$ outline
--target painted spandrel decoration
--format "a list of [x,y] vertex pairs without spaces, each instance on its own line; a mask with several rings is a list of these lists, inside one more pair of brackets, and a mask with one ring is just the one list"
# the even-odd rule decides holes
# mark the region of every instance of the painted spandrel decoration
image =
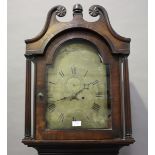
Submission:
[[[55,59],[53,65],[48,66],[48,76],[47,80],[48,86],[48,103],[46,115],[47,122],[47,128],[52,129],[75,129],[79,128],[86,129],[108,128],[108,116],[107,93],[107,68],[98,54],[98,51],[91,44],[86,42],[83,40],[75,40],[65,43],[60,47],[56,53]],[[72,123],[74,121],[80,121],[81,125],[77,126],[73,126]]]
[[[128,66],[128,56],[130,53],[130,38],[125,38],[117,34],[113,29],[109,21],[108,15],[106,11],[102,6],[94,5],[89,8],[89,14],[93,17],[99,16],[98,20],[94,22],[89,22],[83,19],[83,8],[79,3],[73,6],[73,20],[66,22],[62,22],[57,19],[57,16],[62,17],[66,15],[66,8],[60,5],[54,7],[49,11],[45,25],[41,33],[34,38],[26,40],[26,89],[25,112],[25,136],[22,142],[30,147],[37,149],[39,155],[66,155],[70,154],[79,155],[83,155],[87,154],[94,155],[118,155],[120,148],[136,142],[132,137],[129,83]],[[34,77],[31,73],[31,64],[34,63]],[[31,82],[31,78],[34,78],[34,86]],[[30,98],[33,94],[33,100]]]

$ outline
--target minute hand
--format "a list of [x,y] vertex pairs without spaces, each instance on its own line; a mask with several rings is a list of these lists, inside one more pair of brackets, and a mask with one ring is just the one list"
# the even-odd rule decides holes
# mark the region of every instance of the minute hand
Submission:
[[[84,89],[89,89],[89,85],[93,84],[93,85],[99,82],[98,81],[97,79],[96,81],[88,83],[89,84],[84,84],[84,87],[73,95],[70,100],[74,99],[78,99],[77,96],[78,94],[84,91]],[[88,85],[88,88],[85,86]]]
[[84,84],[84,89],[89,89],[89,87],[91,84],[94,85],[98,83],[100,81],[96,80],[93,82],[89,82],[91,83]]

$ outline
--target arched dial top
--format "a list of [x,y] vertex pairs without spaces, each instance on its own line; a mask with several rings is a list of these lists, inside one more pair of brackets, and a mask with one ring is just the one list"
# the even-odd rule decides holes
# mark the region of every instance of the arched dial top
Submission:
[[104,7],[98,5],[94,5],[89,8],[89,14],[93,17],[100,16],[99,20],[95,22],[89,22],[83,19],[83,9],[81,5],[77,4],[73,6],[73,18],[71,21],[67,22],[61,22],[57,20],[56,16],[62,17],[66,15],[66,11],[67,12],[65,7],[60,5],[53,7],[49,12],[47,16],[46,22],[44,27],[40,34],[35,37],[34,38],[25,40],[26,44],[26,56],[29,55],[31,56],[40,55],[44,53],[46,47],[51,40],[55,38],[58,34],[61,35],[61,33],[68,33],[72,31],[75,31],[80,28],[81,31],[89,31],[89,33],[94,33],[100,37],[101,37],[106,40],[106,41],[109,45],[111,48],[111,52],[114,54],[121,54],[128,55],[130,51],[130,40],[129,38],[125,38],[117,34],[113,29],[111,25],[109,20],[108,15]]
[[87,41],[74,39],[75,40],[70,40],[62,44],[60,48],[57,49],[54,58],[54,63],[47,68],[47,98],[48,96],[47,103],[46,117],[47,125],[48,129],[90,129],[104,129],[111,128],[111,119],[110,117],[111,109],[108,108],[108,91],[107,74],[108,64],[104,64],[104,63],[97,50],[94,46]]

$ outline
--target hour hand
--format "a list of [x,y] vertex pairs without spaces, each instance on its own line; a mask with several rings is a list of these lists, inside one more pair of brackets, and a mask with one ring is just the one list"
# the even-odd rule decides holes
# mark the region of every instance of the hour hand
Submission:
[[55,101],[55,102],[64,100],[72,98],[70,96],[68,97],[64,97]]
[[77,99],[75,100],[79,100],[77,97],[79,93],[80,93],[85,89],[83,88],[77,92],[73,95],[71,96],[70,100]]

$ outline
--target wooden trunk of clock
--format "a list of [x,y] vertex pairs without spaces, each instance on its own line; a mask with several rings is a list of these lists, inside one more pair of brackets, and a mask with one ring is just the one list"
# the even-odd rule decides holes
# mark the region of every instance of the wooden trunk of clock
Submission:
[[[94,22],[88,22],[83,19],[82,14],[82,6],[78,4],[73,7],[73,20],[69,22],[61,22],[57,20],[56,15],[60,17],[65,16],[66,10],[63,6],[57,6],[51,9],[48,14],[45,26],[42,32],[35,38],[26,40],[26,90],[25,113],[25,138],[21,141],[25,144],[38,150],[39,155],[63,155],[72,154],[76,155],[80,154],[85,155],[90,154],[118,155],[120,148],[128,145],[134,143],[132,136],[130,101],[129,86],[128,63],[127,57],[130,51],[130,39],[119,36],[112,28],[109,21],[107,13],[103,7],[96,5],[90,7],[89,12],[92,17],[99,16],[99,20]],[[33,75],[31,68],[33,62],[34,68]],[[31,78],[34,78],[32,85]]]

